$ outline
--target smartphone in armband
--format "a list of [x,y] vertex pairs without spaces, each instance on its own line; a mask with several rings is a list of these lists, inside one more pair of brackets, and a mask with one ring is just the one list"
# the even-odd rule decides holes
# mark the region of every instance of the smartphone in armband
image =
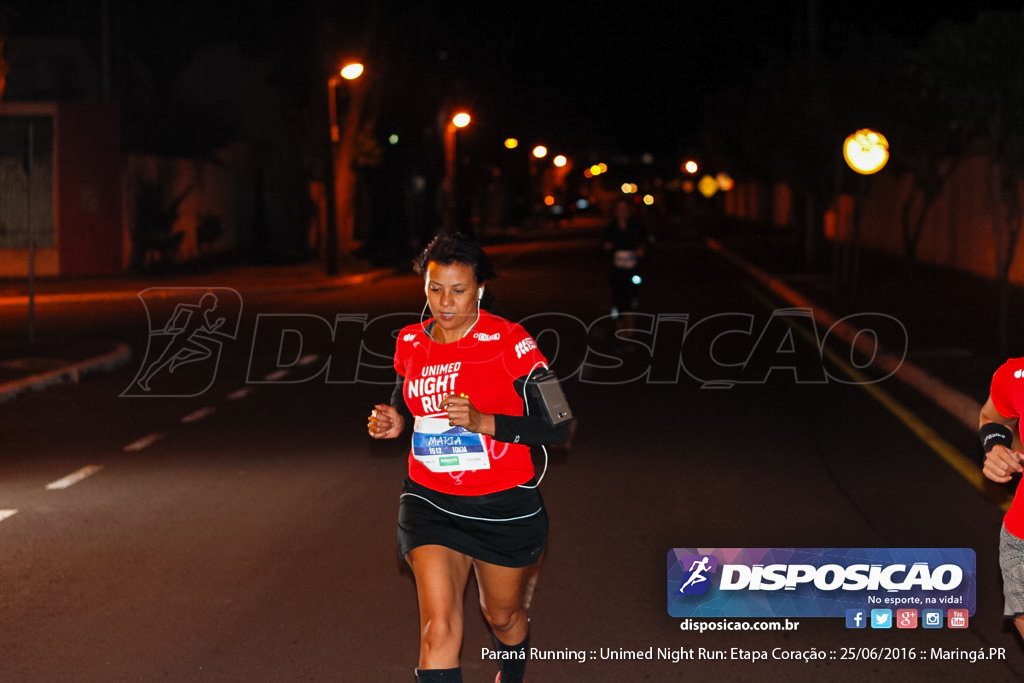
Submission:
[[540,406],[542,410],[542,416],[549,425],[556,426],[573,419],[572,411],[564,395],[557,377],[550,369],[540,368],[531,374],[525,388],[527,400],[532,407]]

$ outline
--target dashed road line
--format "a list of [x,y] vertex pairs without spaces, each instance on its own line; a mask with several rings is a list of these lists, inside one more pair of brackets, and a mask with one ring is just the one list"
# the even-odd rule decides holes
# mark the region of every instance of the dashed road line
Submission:
[[17,514],[18,510],[16,509],[0,509],[0,521],[7,519]]
[[163,438],[163,434],[154,433],[141,438],[130,444],[124,447],[124,451],[129,452],[142,450]]
[[186,424],[196,422],[203,419],[216,412],[216,407],[209,406],[197,410],[181,418],[181,423]]
[[102,469],[103,465],[88,465],[62,478],[48,484],[45,488],[48,490],[60,490],[65,489],[86,479]]

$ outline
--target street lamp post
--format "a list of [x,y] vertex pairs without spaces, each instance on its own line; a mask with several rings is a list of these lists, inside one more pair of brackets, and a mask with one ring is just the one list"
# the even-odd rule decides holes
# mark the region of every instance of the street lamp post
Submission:
[[536,228],[540,227],[543,200],[542,196],[542,180],[539,168],[540,160],[546,157],[548,153],[547,147],[543,145],[536,145],[531,152],[530,165],[530,191],[531,227]]
[[866,176],[874,174],[882,170],[889,159],[889,147],[887,139],[879,132],[869,129],[861,129],[846,138],[843,145],[843,156],[849,167],[860,175],[853,207],[853,227],[849,290],[851,299],[856,300],[859,293],[859,279],[863,207],[866,196]]
[[446,123],[444,139],[445,168],[444,189],[444,232],[448,234],[454,233],[457,229],[458,221],[456,150],[456,139],[458,129],[466,127],[470,122],[470,114],[463,112],[458,112]]
[[[324,184],[326,211],[325,259],[327,275],[333,276],[339,273],[338,185],[341,185],[346,206],[351,206],[351,161],[361,108],[353,97],[350,102],[343,136],[339,130],[337,112],[337,88],[342,79],[351,81],[361,77],[364,66],[356,61],[345,65],[340,71],[329,76],[327,85],[329,126],[324,172]],[[346,216],[346,243],[351,239],[349,224],[350,216]]]

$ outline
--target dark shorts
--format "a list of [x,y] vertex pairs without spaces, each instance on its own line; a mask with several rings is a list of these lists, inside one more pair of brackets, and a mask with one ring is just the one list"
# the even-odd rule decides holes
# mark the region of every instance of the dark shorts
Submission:
[[442,545],[484,562],[507,567],[526,567],[538,561],[546,542],[548,527],[548,518],[539,489],[518,487],[480,496],[460,496],[443,494],[406,479],[400,499],[398,522],[399,555],[403,558],[412,549],[422,545]]

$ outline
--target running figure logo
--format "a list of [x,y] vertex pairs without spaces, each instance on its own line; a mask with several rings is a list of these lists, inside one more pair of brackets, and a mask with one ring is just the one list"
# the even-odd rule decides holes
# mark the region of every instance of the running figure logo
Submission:
[[715,573],[717,569],[717,558],[712,555],[695,555],[682,558],[682,567],[688,567],[686,577],[678,591],[681,595],[701,595],[707,592],[711,584],[707,573]]
[[208,390],[215,378],[224,342],[237,339],[242,307],[241,297],[237,291],[227,288],[150,288],[139,293],[149,319],[149,333],[147,351],[137,375],[121,396],[178,397],[196,396]]

